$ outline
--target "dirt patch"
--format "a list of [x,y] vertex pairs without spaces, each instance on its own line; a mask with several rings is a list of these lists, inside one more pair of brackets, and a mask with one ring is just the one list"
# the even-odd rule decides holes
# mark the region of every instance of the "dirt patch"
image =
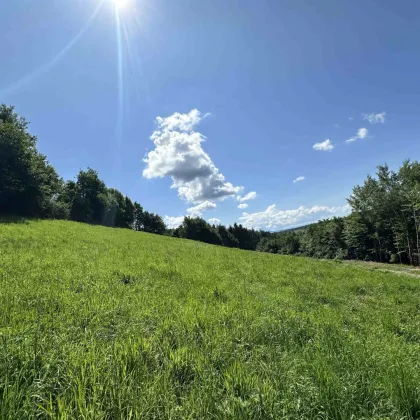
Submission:
[[407,275],[413,277],[420,278],[420,267],[416,267],[400,265],[396,265],[381,263],[374,262],[354,261],[342,261],[346,264],[359,266],[373,271],[387,272],[395,274],[403,275]]

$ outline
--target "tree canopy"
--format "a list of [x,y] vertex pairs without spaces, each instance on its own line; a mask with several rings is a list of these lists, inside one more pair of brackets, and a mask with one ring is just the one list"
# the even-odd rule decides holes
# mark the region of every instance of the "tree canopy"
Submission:
[[38,152],[36,146],[37,138],[28,132],[28,122],[14,111],[14,108],[1,105],[0,110],[0,213],[9,213],[26,216],[45,217],[54,213],[57,195],[62,187],[62,182],[54,168],[48,162],[45,156]]

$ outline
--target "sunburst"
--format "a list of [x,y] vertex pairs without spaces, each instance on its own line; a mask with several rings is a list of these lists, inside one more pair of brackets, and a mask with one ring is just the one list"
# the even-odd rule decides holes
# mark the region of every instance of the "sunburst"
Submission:
[[130,0],[113,0],[113,2],[115,6],[118,10],[127,10],[130,6]]

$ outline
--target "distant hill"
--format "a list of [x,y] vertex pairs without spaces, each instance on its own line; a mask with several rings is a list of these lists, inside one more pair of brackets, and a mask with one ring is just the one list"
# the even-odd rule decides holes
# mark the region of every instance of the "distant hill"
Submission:
[[310,223],[308,224],[296,227],[284,229],[278,231],[278,233],[282,232],[286,232],[297,231],[304,230],[313,223]]

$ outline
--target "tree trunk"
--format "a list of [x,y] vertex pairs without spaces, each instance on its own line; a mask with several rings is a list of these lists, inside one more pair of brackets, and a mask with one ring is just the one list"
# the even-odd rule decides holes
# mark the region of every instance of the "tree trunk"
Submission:
[[410,265],[413,265],[412,256],[411,248],[409,238],[409,233],[407,228],[407,246],[408,244],[409,255]]
[[401,253],[399,245],[398,237],[396,229],[395,229],[391,224],[394,235],[397,248],[398,258],[399,256],[400,265],[402,264],[401,255]]
[[417,251],[417,265],[420,265],[420,260],[419,262],[420,257],[419,234],[419,228],[417,218],[416,211],[417,210],[413,209],[413,213],[415,226],[416,235]]

